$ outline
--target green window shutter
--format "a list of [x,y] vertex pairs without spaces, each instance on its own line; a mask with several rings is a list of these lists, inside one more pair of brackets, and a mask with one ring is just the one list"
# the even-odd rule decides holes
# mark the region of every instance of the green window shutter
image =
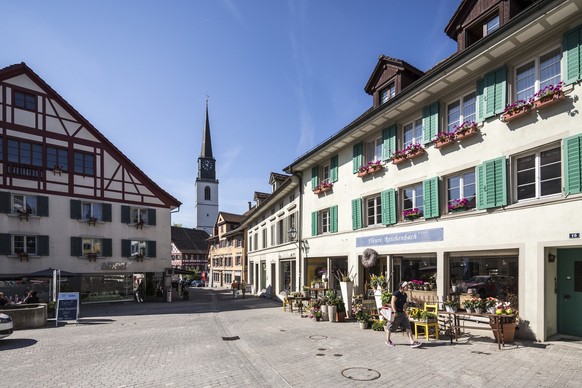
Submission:
[[565,33],[563,39],[563,49],[565,62],[566,72],[564,80],[566,84],[570,84],[582,79],[582,25]]
[[485,107],[484,100],[485,102],[484,89],[484,80],[480,78],[477,82],[477,86],[476,88],[477,92],[476,101],[476,111],[477,109],[476,117],[476,121],[479,122],[483,122],[485,118]]
[[353,173],[356,174],[359,170],[359,169],[362,165],[363,161],[362,152],[363,145],[362,143],[358,143],[353,145]]
[[121,242],[121,256],[124,257],[130,257],[131,255],[131,240],[122,239]]
[[333,233],[337,233],[338,231],[338,207],[339,206],[335,205],[331,207],[330,208],[330,232]]
[[564,139],[564,167],[565,181],[564,190],[566,194],[574,194],[582,192],[582,135],[577,135]]
[[104,203],[106,204],[102,204],[102,221],[107,222],[111,222],[112,220],[112,205],[110,204]]
[[37,215],[40,216],[48,217],[49,216],[48,197],[44,196],[37,196]]
[[360,198],[352,200],[352,228],[353,230],[357,230],[362,228],[362,200],[363,199]]
[[480,114],[478,114],[478,119],[483,120],[487,118],[503,112],[506,106],[507,74],[507,68],[504,66],[485,75],[480,85],[478,81],[477,91],[481,97],[478,102],[478,109]]
[[423,129],[423,141],[425,144],[430,143],[435,136],[438,132],[439,128],[439,102],[437,101],[431,105],[423,108],[423,117],[422,121]]
[[81,201],[77,200],[70,200],[70,215],[71,219],[75,219],[79,220],[82,219],[81,208]]
[[494,114],[500,114],[504,112],[507,100],[506,96],[507,94],[507,69],[505,66],[495,71],[494,104]]
[[148,220],[147,224],[151,226],[157,225],[156,224],[156,209],[148,209]]
[[311,213],[311,235],[313,236],[317,236],[318,234],[318,213],[319,212],[315,211]]
[[156,241],[147,241],[147,257],[156,257]]
[[131,223],[130,208],[130,206],[122,205],[121,208],[121,222],[127,224]]
[[320,183],[319,182],[318,176],[319,168],[320,167],[316,166],[312,168],[312,177],[311,181],[312,185],[312,190],[315,190],[316,186]]
[[8,255],[12,254],[11,234],[0,233],[0,255]]
[[71,256],[82,256],[82,238],[80,237],[71,237]]
[[331,182],[337,182],[338,180],[338,155],[335,155],[335,156],[331,158],[330,165],[330,178]]
[[383,141],[382,148],[382,160],[384,161],[389,160],[391,156],[396,150],[396,146],[397,128],[396,123],[382,130],[382,137]]
[[40,256],[48,256],[49,254],[49,236],[44,235],[41,235],[37,236],[37,254]]
[[0,192],[0,213],[11,213],[11,194],[8,192]]
[[438,187],[439,181],[438,176],[430,179],[423,181],[424,205],[423,217],[426,219],[432,218],[436,218],[440,216],[439,201],[439,192]]
[[102,241],[102,251],[103,249],[102,255],[106,257],[111,257],[112,255],[112,239],[107,238],[103,238]]
[[484,209],[508,205],[507,204],[507,170],[505,157],[502,157],[484,162],[478,169],[478,208]]
[[397,214],[396,207],[397,209],[396,198],[396,189],[389,189],[382,192],[381,191],[382,214],[382,224],[387,225],[397,224]]

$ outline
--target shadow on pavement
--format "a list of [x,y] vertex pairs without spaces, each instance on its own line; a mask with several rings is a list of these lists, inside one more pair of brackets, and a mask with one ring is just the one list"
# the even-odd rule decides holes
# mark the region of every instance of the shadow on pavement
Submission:
[[24,348],[32,346],[37,344],[38,341],[31,339],[11,339],[7,338],[0,341],[0,352],[4,350],[10,350]]

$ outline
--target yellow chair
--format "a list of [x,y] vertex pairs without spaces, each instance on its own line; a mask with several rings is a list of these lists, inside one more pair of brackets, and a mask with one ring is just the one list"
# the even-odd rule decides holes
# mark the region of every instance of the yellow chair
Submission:
[[[429,335],[434,335],[437,340],[439,339],[438,315],[437,315],[437,319],[433,322],[419,321],[415,321],[415,338],[418,339],[418,331],[419,327],[423,329],[426,340],[429,340]],[[429,304],[425,303],[424,311],[433,313],[438,314],[438,307],[438,304]]]

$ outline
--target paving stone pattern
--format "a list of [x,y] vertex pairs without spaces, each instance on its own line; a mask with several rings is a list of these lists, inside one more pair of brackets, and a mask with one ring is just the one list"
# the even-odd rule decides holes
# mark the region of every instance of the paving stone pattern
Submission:
[[82,305],[80,324],[50,322],[44,329],[20,330],[0,342],[0,385],[4,387],[245,387],[400,387],[404,385],[418,387],[582,387],[582,344],[573,342],[534,343],[519,340],[499,351],[491,338],[477,335],[465,337],[450,346],[448,339],[424,341],[420,348],[411,349],[403,335],[396,333],[391,337],[397,346],[389,349],[384,343],[384,333],[360,329],[357,322],[315,322],[296,313],[283,312],[280,304],[271,300],[247,295],[245,299],[233,299],[230,290],[198,288],[190,290],[190,301]]

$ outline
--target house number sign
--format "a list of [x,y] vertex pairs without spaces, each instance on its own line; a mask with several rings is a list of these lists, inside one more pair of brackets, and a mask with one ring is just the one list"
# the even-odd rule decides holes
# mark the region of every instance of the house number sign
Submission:
[[580,238],[580,233],[570,233],[569,236],[570,239],[579,238]]

